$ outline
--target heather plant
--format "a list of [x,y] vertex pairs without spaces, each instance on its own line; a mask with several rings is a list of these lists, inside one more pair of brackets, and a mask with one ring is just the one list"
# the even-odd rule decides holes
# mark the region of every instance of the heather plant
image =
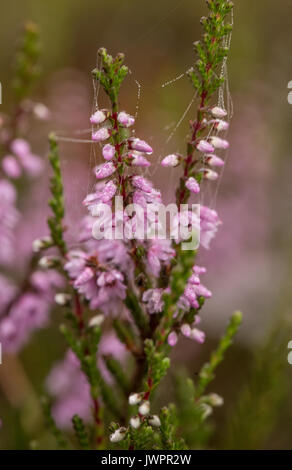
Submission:
[[[223,404],[223,398],[207,390],[226,351],[231,344],[241,322],[241,312],[234,312],[217,348],[195,378],[180,376],[175,379],[176,403],[165,402],[161,409],[156,409],[155,394],[171,366],[170,354],[181,335],[200,344],[205,341],[205,332],[198,328],[205,302],[212,294],[200,280],[207,268],[197,264],[198,250],[209,248],[221,222],[215,209],[200,204],[200,189],[218,178],[220,170],[224,165],[224,152],[230,145],[224,136],[229,126],[229,114],[224,105],[226,63],[231,37],[233,3],[226,0],[208,0],[209,15],[202,18],[203,39],[195,43],[195,63],[186,73],[197,95],[197,112],[190,124],[185,154],[174,153],[164,157],[161,163],[165,172],[176,171],[181,178],[173,197],[174,214],[168,226],[159,216],[163,206],[161,193],[143,173],[151,164],[152,147],[136,135],[134,130],[135,118],[120,106],[120,89],[129,72],[123,53],[113,57],[102,47],[98,52],[98,66],[93,72],[95,88],[102,89],[108,100],[106,108],[99,108],[97,102],[90,118],[92,143],[100,152],[105,161],[94,168],[95,189],[85,197],[83,204],[88,213],[80,223],[80,237],[78,246],[71,247],[66,236],[65,214],[66,210],[57,133],[50,134],[51,196],[49,203],[51,214],[48,220],[49,234],[35,242],[28,281],[9,297],[4,306],[0,324],[0,338],[4,349],[18,351],[34,330],[45,325],[53,299],[63,317],[60,329],[68,348],[64,358],[52,368],[46,382],[47,395],[42,401],[46,422],[60,448],[105,449],[159,449],[170,450],[202,447],[208,437],[208,418],[215,407]],[[25,100],[35,73],[37,43],[34,31],[28,30],[17,68],[15,87],[18,104]],[[18,178],[23,168],[35,168],[36,161],[26,141],[19,138],[18,124],[13,124],[13,137],[4,144],[13,153],[3,159],[3,169],[10,179]],[[8,187],[2,192],[7,197]],[[12,196],[8,202],[15,203]]]

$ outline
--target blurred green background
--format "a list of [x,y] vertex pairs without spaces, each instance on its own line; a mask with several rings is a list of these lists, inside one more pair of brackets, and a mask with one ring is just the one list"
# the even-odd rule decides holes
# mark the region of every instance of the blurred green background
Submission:
[[[292,337],[291,306],[292,289],[291,284],[292,265],[291,180],[292,161],[291,138],[292,106],[287,103],[288,83],[292,78],[292,55],[291,2],[287,0],[235,0],[234,30],[229,58],[229,82],[234,109],[230,135],[231,148],[223,179],[206,198],[218,211],[224,223],[210,253],[202,257],[208,269],[207,285],[213,292],[213,298],[204,308],[203,325],[207,335],[207,343],[199,348],[182,342],[173,358],[173,362],[184,363],[191,373],[197,371],[216,343],[231,312],[239,307],[244,313],[244,325],[238,338],[218,372],[216,380],[211,388],[225,397],[225,406],[214,414],[215,431],[211,444],[216,448],[291,448],[292,404],[290,400],[292,388],[292,367],[287,363],[288,342]],[[122,90],[121,99],[124,108],[134,114],[137,103],[137,80],[141,87],[137,125],[137,132],[155,147],[153,177],[169,200],[177,176],[163,173],[155,163],[165,154],[184,149],[190,112],[168,143],[168,138],[192,98],[192,88],[185,77],[167,86],[162,85],[185,72],[193,63],[192,42],[200,38],[200,17],[207,12],[204,0],[117,1],[69,0],[42,2],[35,0],[1,2],[0,78],[2,85],[3,109],[9,109],[11,97],[10,85],[14,55],[25,21],[31,20],[39,24],[43,46],[41,79],[35,94],[52,112],[52,121],[36,133],[32,129],[31,138],[41,154],[46,155],[46,134],[51,129],[63,129],[69,133],[87,127],[93,100],[93,91],[90,71],[96,66],[96,50],[103,45],[113,54],[122,51],[132,72]],[[4,422],[0,434],[0,449],[26,449],[41,427],[38,411],[38,395],[42,390],[44,380],[55,360],[62,356],[64,346],[57,330],[58,318],[55,314],[49,328],[37,334],[20,355],[20,360],[8,357],[0,367],[0,416]],[[63,166],[69,189],[76,194],[71,212],[81,214],[80,203],[89,186],[88,169],[92,165],[89,146],[63,144],[62,149]],[[46,197],[45,193],[39,200],[39,207],[45,207]],[[49,448],[52,443],[46,435],[42,444]]]

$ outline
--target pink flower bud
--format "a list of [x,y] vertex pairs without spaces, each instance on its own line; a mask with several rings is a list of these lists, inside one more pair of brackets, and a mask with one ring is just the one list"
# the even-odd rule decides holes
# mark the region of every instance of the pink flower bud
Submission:
[[114,146],[110,144],[107,144],[103,147],[102,152],[104,159],[108,161],[112,159],[115,155],[115,148]]
[[191,335],[191,328],[189,324],[183,324],[181,327],[181,331],[184,336],[189,338]]
[[178,165],[180,161],[179,156],[175,154],[171,154],[167,156],[162,160],[161,165],[164,167],[174,167]]
[[14,140],[11,145],[11,149],[14,154],[20,157],[21,157],[30,153],[30,146],[27,141],[24,140],[19,138]]
[[229,126],[229,123],[223,120],[217,119],[215,120],[211,120],[210,123],[213,124],[214,128],[219,132],[228,130]]
[[92,268],[88,267],[86,267],[77,278],[74,283],[74,287],[79,287],[84,284],[91,280],[94,276],[94,272]]
[[101,142],[108,139],[109,138],[111,134],[109,129],[107,128],[101,128],[96,131],[96,132],[92,134],[92,140],[93,140],[97,142]]
[[141,176],[137,176],[139,175],[135,176],[134,176],[132,180],[134,186],[141,190],[142,191],[147,193],[151,193],[153,189],[152,186],[151,182]]
[[128,156],[132,157],[132,162],[131,160],[132,165],[142,167],[148,167],[151,165],[149,161],[142,155],[138,153],[134,152]]
[[135,121],[134,117],[130,115],[125,112],[120,112],[117,118],[120,124],[126,127],[128,127],[132,126],[135,122]]
[[102,179],[107,177],[114,173],[116,170],[116,169],[112,162],[107,162],[96,167],[94,171],[97,179]]
[[106,203],[110,201],[114,196],[117,190],[117,186],[111,181],[109,181],[105,186],[101,192],[101,201],[104,203]]
[[176,345],[178,340],[177,334],[173,331],[174,332],[171,332],[168,336],[167,340],[169,345],[172,346],[172,347]]
[[144,141],[137,138],[134,138],[129,140],[129,145],[131,149],[135,150],[149,154],[151,154],[153,153],[153,149]]
[[186,182],[186,186],[192,193],[197,194],[200,192],[200,186],[196,179],[192,177],[190,177]]
[[20,177],[22,171],[20,166],[18,162],[14,156],[9,155],[5,157],[4,157],[2,161],[2,167],[7,176],[13,179],[16,179]]
[[193,268],[193,272],[198,275],[204,274],[206,273],[206,269],[205,267],[201,267],[196,265]]
[[210,143],[205,140],[201,140],[197,145],[197,149],[201,152],[206,153],[212,153],[214,152],[214,148]]
[[224,166],[224,160],[217,156],[213,154],[214,155],[210,154],[212,155],[206,155],[206,163],[208,163],[208,165],[213,166],[220,167]]
[[[213,147],[220,149],[227,149],[229,146],[229,142],[226,140],[220,138],[216,136],[212,136],[211,138],[210,136],[211,145],[212,143]],[[210,153],[212,153],[211,151]]]
[[223,118],[227,116],[227,111],[217,106],[215,106],[210,110],[212,115],[216,118]]
[[104,122],[107,118],[107,116],[105,112],[101,110],[97,110],[90,118],[90,122],[93,124],[100,124]]
[[198,342],[200,344],[204,343],[205,339],[206,336],[204,332],[196,328],[193,328],[191,331],[191,338]]

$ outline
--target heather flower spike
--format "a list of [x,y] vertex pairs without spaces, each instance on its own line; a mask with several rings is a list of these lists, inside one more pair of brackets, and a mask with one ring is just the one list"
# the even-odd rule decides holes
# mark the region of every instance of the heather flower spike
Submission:
[[[5,277],[0,277],[0,285],[3,298],[0,314],[0,341],[9,352],[18,351],[36,329],[43,328],[48,322],[50,308],[58,309],[56,318],[63,316],[60,331],[68,348],[63,359],[54,366],[46,382],[46,390],[54,398],[52,408],[44,400],[43,409],[48,423],[61,448],[65,447],[66,433],[75,435],[71,442],[79,448],[96,450],[118,448],[133,450],[149,449],[182,450],[187,448],[193,429],[194,439],[207,433],[203,422],[222,401],[217,394],[206,395],[205,391],[240,325],[241,315],[237,312],[232,316],[226,332],[209,361],[198,373],[194,381],[189,379],[182,390],[183,405],[194,422],[185,428],[182,415],[164,392],[154,404],[153,396],[171,366],[170,353],[174,352],[181,336],[188,341],[190,355],[195,342],[202,344],[206,337],[205,329],[198,328],[200,320],[204,318],[204,305],[213,294],[201,280],[207,269],[195,263],[198,251],[208,249],[220,226],[220,218],[214,209],[201,205],[199,211],[191,211],[191,199],[199,204],[201,185],[217,179],[218,173],[214,169],[224,165],[224,152],[229,146],[228,141],[216,135],[228,129],[228,116],[222,105],[223,75],[230,29],[230,15],[233,5],[229,0],[208,0],[209,16],[202,19],[203,40],[195,43],[195,61],[187,74],[198,96],[197,109],[190,124],[186,152],[172,153],[162,158],[161,167],[173,167],[180,180],[171,202],[178,211],[167,228],[171,236],[161,235],[163,225],[158,216],[163,200],[161,192],[146,173],[154,150],[149,144],[149,135],[139,139],[134,131],[135,119],[128,109],[119,107],[123,100],[121,87],[129,72],[122,53],[113,58],[103,47],[98,52],[98,68],[92,71],[93,78],[107,101],[103,110],[95,104],[94,113],[88,117],[92,131],[91,143],[100,158],[92,176],[94,183],[89,194],[84,187],[83,206],[85,218],[73,228],[77,238],[73,242],[69,216],[65,221],[65,200],[57,136],[50,134],[51,196],[49,203],[51,214],[48,220],[49,236],[34,240],[30,270],[20,291]],[[39,161],[26,139],[15,131],[1,164],[7,178],[0,181],[0,205],[3,228],[0,240],[6,247],[11,240],[18,215],[16,207],[17,191],[12,181],[24,173],[37,174]],[[201,243],[184,247],[198,228]],[[188,233],[184,236],[176,230],[181,227]],[[34,62],[31,57],[29,70],[33,70]],[[181,204],[186,209],[180,212]]]

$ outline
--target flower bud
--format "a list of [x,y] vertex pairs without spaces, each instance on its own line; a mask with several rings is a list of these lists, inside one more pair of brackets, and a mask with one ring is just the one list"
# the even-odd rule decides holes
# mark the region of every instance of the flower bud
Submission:
[[114,443],[115,443],[119,442],[123,440],[127,431],[127,429],[123,427],[120,428],[115,431],[115,432],[110,435],[110,441]]
[[207,404],[204,403],[200,405],[201,411],[202,409],[202,414],[201,416],[203,420],[204,420],[212,414],[213,410],[211,406]]
[[155,427],[159,427],[161,426],[161,422],[159,417],[157,415],[153,415],[149,417],[148,422],[151,426]]
[[210,110],[213,117],[218,118],[223,118],[227,116],[227,111],[217,106],[215,106]]
[[[220,138],[216,136],[212,136],[211,138],[210,136],[210,141],[213,147],[219,149],[224,149],[224,150],[228,148],[229,146],[229,142],[226,140]],[[211,151],[210,153],[212,153]]]
[[174,346],[177,344],[178,338],[176,332],[172,331],[168,336],[167,340],[169,345],[173,347]]
[[186,182],[186,186],[192,193],[197,194],[200,192],[200,186],[196,179],[192,177],[190,177]]
[[112,159],[115,155],[115,148],[114,146],[110,144],[107,144],[103,147],[102,152],[104,159],[108,161]]
[[54,298],[55,301],[57,305],[63,306],[67,305],[70,301],[71,299],[71,295],[66,293],[57,293]]
[[140,427],[141,423],[139,416],[135,416],[130,419],[130,424],[134,429],[138,429]]
[[107,113],[102,110],[97,110],[90,118],[90,122],[93,124],[100,124],[104,122],[107,118]]
[[94,171],[97,179],[102,179],[107,177],[114,173],[117,170],[112,162],[107,162],[96,167]]
[[149,414],[150,410],[150,402],[146,400],[147,401],[143,401],[141,405],[139,407],[139,413],[144,416],[148,414]]
[[191,336],[191,328],[189,324],[186,323],[182,325],[181,328],[180,328],[183,335],[188,338]]
[[214,148],[210,143],[205,140],[200,140],[198,144],[197,145],[197,150],[204,153],[212,153],[214,152]]
[[217,180],[218,176],[218,173],[210,169],[202,168],[202,169],[198,171],[202,172],[204,178],[208,180],[214,181]]
[[215,393],[210,393],[207,398],[210,403],[211,406],[216,407],[222,406],[224,403],[224,399],[219,395]]
[[109,129],[104,127],[99,129],[94,133],[92,135],[92,140],[96,142],[101,142],[108,139],[110,137],[111,133]]
[[135,150],[149,154],[153,154],[153,150],[149,144],[148,144],[144,141],[137,138],[132,138],[134,139],[129,139],[129,145],[131,149]]
[[32,249],[34,253],[37,253],[44,249],[49,247],[52,243],[52,240],[50,236],[46,236],[48,237],[42,237],[44,238],[34,240],[32,245]]
[[210,123],[213,124],[214,128],[219,132],[228,130],[229,126],[229,123],[223,120],[217,119],[215,120],[211,120]]
[[221,167],[224,166],[224,160],[217,156],[212,154],[210,155],[206,155],[206,163],[208,163],[208,165],[213,166]]
[[165,167],[173,167],[177,166],[180,162],[180,159],[178,155],[174,154],[171,154],[167,156],[161,161],[161,165]]
[[101,326],[104,320],[104,315],[100,314],[91,318],[88,324],[89,326],[90,327]]
[[132,126],[135,122],[135,121],[134,117],[130,115],[123,111],[119,113],[117,118],[120,124],[126,127],[128,127]]
[[128,400],[130,405],[135,405],[140,404],[143,398],[143,394],[141,393],[134,393],[130,395]]
[[38,263],[40,267],[47,269],[55,267],[58,263],[59,262],[59,258],[52,256],[45,256],[41,258]]
[[74,283],[74,288],[79,287],[85,284],[89,281],[94,277],[94,272],[92,268],[88,267],[86,267],[77,278]]

